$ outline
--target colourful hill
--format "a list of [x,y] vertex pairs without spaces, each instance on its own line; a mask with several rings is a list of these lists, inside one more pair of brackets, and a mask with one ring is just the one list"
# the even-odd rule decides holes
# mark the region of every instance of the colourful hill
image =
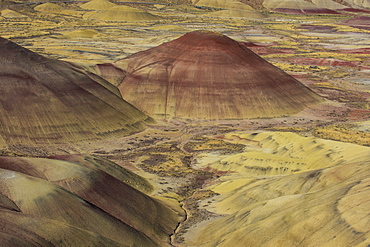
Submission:
[[123,98],[141,110],[154,118],[165,119],[177,118],[182,119],[235,119],[275,117],[297,113],[309,105],[321,101],[320,97],[296,80],[281,70],[266,61],[238,42],[218,33],[203,31],[196,31],[187,34],[177,39],[146,51],[140,52],[118,61],[114,65],[126,71],[126,75],[119,86]]

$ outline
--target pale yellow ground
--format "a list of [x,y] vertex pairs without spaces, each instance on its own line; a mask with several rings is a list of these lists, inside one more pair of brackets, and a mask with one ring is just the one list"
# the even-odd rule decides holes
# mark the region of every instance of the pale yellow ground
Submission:
[[[241,143],[246,145],[246,152],[224,158],[209,164],[212,168],[231,172],[219,178],[219,182],[207,188],[219,194],[211,205],[203,201],[202,206],[208,210],[225,216],[205,223],[189,231],[185,237],[187,241],[186,246],[347,246],[364,246],[368,241],[370,228],[369,227],[370,207],[367,201],[369,200],[370,148],[357,145],[319,139],[311,137],[303,137],[293,133],[263,132],[254,134],[233,133],[225,135],[225,140],[235,143]],[[355,232],[364,239],[357,239]]]
[[226,140],[247,145],[247,152],[234,155],[222,159],[210,165],[213,168],[222,171],[227,171],[240,173],[245,177],[252,177],[270,175],[279,175],[324,168],[343,163],[356,162],[361,162],[369,159],[370,155],[369,148],[357,145],[326,140],[313,137],[302,137],[294,133],[286,132],[278,132],[274,133],[265,132],[254,135],[252,134],[229,134],[225,135]]

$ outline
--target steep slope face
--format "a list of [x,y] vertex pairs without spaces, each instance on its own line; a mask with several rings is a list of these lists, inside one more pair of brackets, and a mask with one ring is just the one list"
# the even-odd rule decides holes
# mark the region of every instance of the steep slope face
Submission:
[[158,118],[205,119],[235,119],[269,117],[274,117],[292,114],[303,110],[307,105],[319,102],[320,98],[302,84],[281,70],[266,61],[239,43],[219,33],[200,31],[195,31],[187,34],[177,39],[154,48],[138,53],[116,62],[115,66],[126,70],[126,75],[119,87],[123,98],[151,116]]
[[133,132],[137,132],[145,128],[145,121],[150,121],[151,119],[134,107],[123,100],[116,88],[101,78],[85,73],[80,69],[67,63],[46,58],[21,47],[16,44],[5,39],[0,38],[0,135],[6,144],[13,144],[20,143],[24,144],[47,143],[53,143],[94,139],[113,134],[127,135]]
[[[30,243],[35,242],[44,246],[43,241],[50,241],[49,245],[68,246],[74,245],[85,246],[139,246],[164,246],[173,230],[182,216],[179,208],[173,208],[158,200],[150,197],[130,186],[121,180],[96,168],[96,164],[90,162],[87,156],[82,164],[78,163],[42,158],[30,158],[0,157],[0,188],[1,222],[11,222],[10,226],[5,225],[0,232],[12,236],[18,241],[22,241]],[[128,172],[125,179],[133,182],[142,183],[142,179],[137,179]],[[32,242],[29,237],[24,235],[32,235]],[[72,156],[65,159],[76,159]],[[24,223],[28,218],[29,224]],[[43,231],[46,227],[49,230]]]
[[103,64],[97,64],[93,67],[88,67],[87,69],[96,74],[100,76],[108,81],[117,87],[122,81],[125,76],[125,71],[117,67],[110,63],[107,63]]
[[278,133],[266,132],[251,134],[229,134],[225,136],[228,140],[245,144],[248,152],[244,153],[244,159],[237,155],[227,160],[213,164],[212,168],[230,172],[213,185],[208,188],[219,194],[211,205],[207,205],[207,210],[223,215],[222,218],[204,226],[203,230],[196,229],[197,238],[192,239],[193,235],[189,234],[188,246],[365,246],[369,245],[370,233],[369,223],[370,217],[370,178],[369,162],[370,158],[370,148],[357,145],[309,137],[304,137],[291,133]]

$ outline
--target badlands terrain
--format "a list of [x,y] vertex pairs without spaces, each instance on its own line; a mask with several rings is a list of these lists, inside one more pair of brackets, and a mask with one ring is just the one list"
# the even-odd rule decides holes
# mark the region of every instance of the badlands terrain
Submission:
[[102,0],[82,1],[50,1],[0,0],[0,246],[258,246],[370,246],[370,2],[366,0],[164,0],[130,2]]

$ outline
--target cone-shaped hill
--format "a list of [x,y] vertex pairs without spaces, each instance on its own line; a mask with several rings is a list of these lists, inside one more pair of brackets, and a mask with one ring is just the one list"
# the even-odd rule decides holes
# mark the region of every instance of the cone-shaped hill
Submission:
[[304,109],[307,105],[320,102],[321,98],[298,81],[266,61],[238,42],[219,33],[204,31],[196,31],[187,34],[177,39],[148,50],[134,54],[115,63],[117,67],[126,70],[126,75],[119,86],[123,98],[149,115],[156,118],[201,119],[235,119],[277,117],[296,113]]
[[122,99],[117,89],[109,83],[99,77],[87,73],[75,66],[64,62],[46,58],[28,50],[6,39],[0,38],[0,145],[11,144],[59,143],[63,142],[96,139],[113,134],[125,135],[143,130],[147,121],[153,120]]

